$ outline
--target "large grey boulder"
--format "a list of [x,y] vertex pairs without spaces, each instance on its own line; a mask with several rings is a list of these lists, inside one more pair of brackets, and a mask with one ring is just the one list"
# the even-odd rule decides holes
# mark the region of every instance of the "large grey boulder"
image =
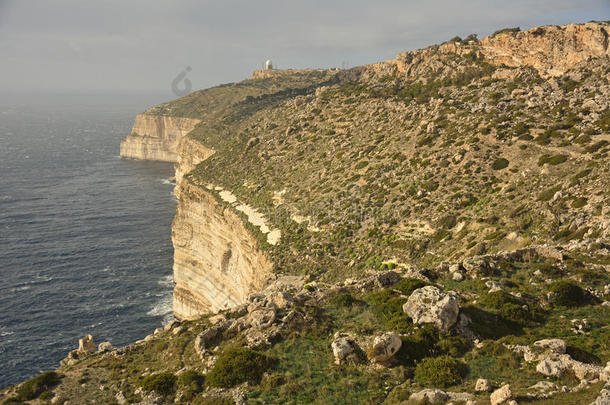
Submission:
[[444,292],[433,286],[425,286],[414,291],[403,306],[403,311],[417,324],[431,324],[443,332],[448,332],[451,327],[455,325],[459,314],[459,308],[457,295],[453,292]]

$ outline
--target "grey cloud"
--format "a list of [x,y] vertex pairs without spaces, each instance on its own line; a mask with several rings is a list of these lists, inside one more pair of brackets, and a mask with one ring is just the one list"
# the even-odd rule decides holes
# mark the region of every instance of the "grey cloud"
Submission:
[[168,90],[172,79],[187,65],[194,67],[189,76],[195,87],[207,87],[218,83],[243,79],[269,57],[280,67],[333,67],[347,61],[354,65],[392,58],[396,53],[440,42],[456,35],[478,34],[482,36],[505,26],[529,26],[610,19],[610,2],[606,0],[514,0],[510,2],[494,0],[391,1],[339,0],[282,1],[278,0],[170,1],[120,1],[44,0],[16,1],[0,0],[0,89],[81,89]]

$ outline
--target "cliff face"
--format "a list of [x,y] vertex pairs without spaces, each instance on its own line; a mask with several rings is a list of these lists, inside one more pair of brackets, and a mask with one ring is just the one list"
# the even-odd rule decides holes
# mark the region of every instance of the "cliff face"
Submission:
[[491,65],[498,66],[522,67],[529,66],[537,70],[542,77],[560,76],[581,63],[594,58],[610,58],[609,38],[610,24],[605,22],[593,22],[584,24],[572,24],[564,26],[543,26],[520,32],[508,31],[484,38],[478,43],[449,42],[438,46],[397,54],[396,59],[366,66],[366,72],[373,74],[390,74],[394,71],[405,78],[414,79],[432,75],[451,76],[459,69],[452,57],[467,55],[473,53]]
[[513,67],[528,65],[533,67],[544,76],[559,76],[579,64],[592,58],[610,57],[609,40],[610,24],[593,22],[584,24],[574,24],[563,26],[544,26],[517,33],[505,33],[484,38],[481,42],[483,52],[488,59],[496,65],[504,64]]
[[210,193],[183,180],[176,189],[176,194],[180,201],[172,228],[172,238],[174,246],[174,315],[180,319],[192,319],[203,313],[230,307],[244,303],[249,293],[262,289],[270,274],[272,264],[266,255],[258,249],[258,242],[245,227],[241,218],[229,208],[218,203]]
[[179,185],[184,175],[188,173],[195,168],[196,165],[213,155],[216,152],[212,149],[208,148],[201,143],[185,136],[179,142],[177,149],[177,158],[175,168],[176,183]]
[[179,141],[201,121],[197,119],[165,116],[144,114],[139,114],[136,118],[131,134],[120,144],[120,156],[128,158],[173,162],[177,162],[177,152]]

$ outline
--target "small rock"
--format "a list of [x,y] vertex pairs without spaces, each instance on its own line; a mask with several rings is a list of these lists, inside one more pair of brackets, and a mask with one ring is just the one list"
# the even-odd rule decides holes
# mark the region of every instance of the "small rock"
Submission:
[[103,342],[98,345],[98,351],[101,353],[112,351],[114,348],[114,347],[110,342],[106,341],[107,342]]
[[85,354],[88,354],[95,353],[96,349],[94,341],[92,335],[90,335],[90,334],[79,340],[79,343],[78,352]]
[[479,378],[476,382],[475,386],[475,390],[479,392],[490,392],[492,388],[491,384],[490,384],[489,380],[481,378]]
[[374,338],[372,350],[373,357],[371,360],[376,363],[382,363],[387,361],[394,357],[402,345],[402,341],[400,337],[396,333],[392,332],[387,332]]
[[443,391],[439,389],[424,389],[424,390],[414,393],[410,395],[409,400],[415,403],[420,403],[424,402],[430,404],[436,404],[445,402],[449,400],[449,396]]
[[347,334],[343,334],[337,333],[335,335],[335,339],[331,344],[331,346],[335,360],[335,364],[339,365],[344,363],[350,359],[355,353],[357,345]]
[[455,281],[463,281],[464,277],[461,273],[457,272],[453,272],[455,273],[452,273],[452,279]]
[[510,389],[510,386],[511,385],[507,384],[496,390],[491,394],[490,399],[491,405],[496,405],[501,404],[506,402],[512,398],[512,393]]
[[115,398],[117,402],[119,405],[123,405],[127,403],[126,397],[122,391],[119,391],[115,396]]

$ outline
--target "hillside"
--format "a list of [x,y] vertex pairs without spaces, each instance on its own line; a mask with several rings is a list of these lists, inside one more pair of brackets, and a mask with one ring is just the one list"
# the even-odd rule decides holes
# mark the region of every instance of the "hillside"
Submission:
[[122,156],[176,161],[178,209],[172,229],[174,248],[174,311],[178,320],[131,346],[99,352],[85,348],[73,352],[58,371],[61,379],[43,384],[42,379],[20,386],[0,392],[9,404],[33,398],[32,403],[321,403],[451,403],[587,404],[610,393],[604,387],[610,380],[610,169],[610,22],[502,30],[480,41],[473,36],[397,55],[396,59],[346,70],[258,71],[249,80],[198,91],[140,114],[121,151]]

